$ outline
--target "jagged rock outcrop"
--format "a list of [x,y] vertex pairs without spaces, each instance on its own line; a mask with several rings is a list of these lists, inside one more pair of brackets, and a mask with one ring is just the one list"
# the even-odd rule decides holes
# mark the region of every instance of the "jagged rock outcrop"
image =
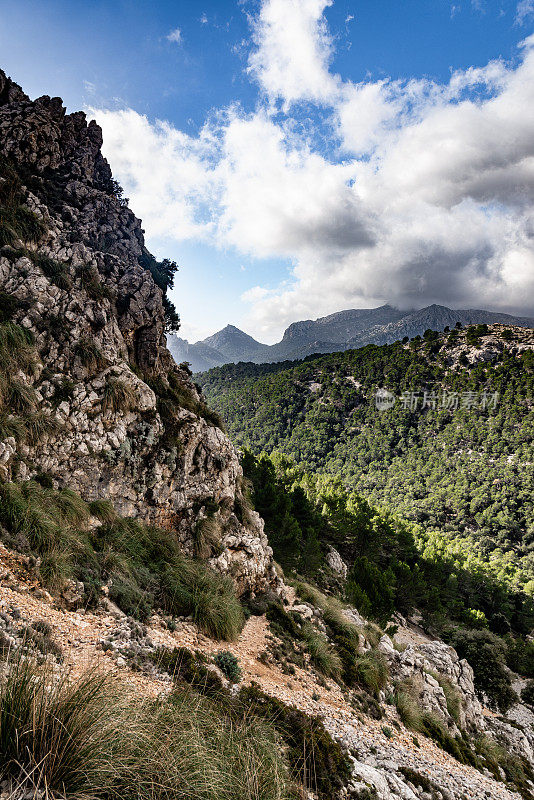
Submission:
[[[203,557],[232,576],[241,592],[279,585],[260,517],[248,508],[241,492],[242,473],[235,449],[210,413],[187,370],[177,366],[166,348],[164,294],[142,263],[147,256],[141,223],[128,208],[101,152],[102,132],[94,121],[87,123],[84,113],[66,114],[61,99],[44,96],[32,101],[0,70],[0,186],[16,220],[19,213],[34,221],[32,235],[18,234],[16,227],[0,240],[0,289],[16,303],[11,319],[33,334],[38,358],[32,370],[22,370],[18,379],[35,390],[35,411],[43,422],[38,444],[9,437],[0,442],[0,464],[3,479],[25,480],[44,472],[59,486],[69,486],[87,499],[109,498],[121,514],[136,516],[174,530],[188,552],[201,548]],[[202,521],[210,518],[209,537],[203,536]]]
[[460,659],[455,649],[439,640],[419,643],[415,646],[411,644],[401,651],[395,649],[389,636],[385,635],[381,639],[379,648],[387,658],[392,679],[396,681],[411,680],[417,692],[419,701],[424,709],[436,714],[455,727],[449,715],[445,693],[436,676],[447,679],[459,693],[461,699],[458,722],[460,728],[466,730],[480,730],[484,728],[483,711],[475,691],[473,670],[465,659]]

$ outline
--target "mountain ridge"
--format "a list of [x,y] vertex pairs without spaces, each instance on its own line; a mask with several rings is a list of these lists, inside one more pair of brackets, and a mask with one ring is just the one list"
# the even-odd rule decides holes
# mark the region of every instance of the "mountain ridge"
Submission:
[[195,373],[228,363],[251,361],[255,363],[265,363],[289,360],[299,360],[315,353],[339,352],[368,344],[387,344],[406,337],[422,336],[426,329],[441,331],[459,322],[463,325],[498,323],[523,327],[534,327],[534,318],[516,316],[483,309],[453,309],[437,304],[432,304],[421,309],[402,311],[389,304],[370,309],[348,309],[313,320],[301,320],[290,324],[286,329],[280,342],[270,345],[262,344],[235,326],[229,325],[207,338],[191,343],[172,335],[168,337],[168,347],[177,362],[188,362]]

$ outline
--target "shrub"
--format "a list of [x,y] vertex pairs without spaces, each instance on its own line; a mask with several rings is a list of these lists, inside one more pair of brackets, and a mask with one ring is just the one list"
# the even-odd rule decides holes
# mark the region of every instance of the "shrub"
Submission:
[[527,678],[534,678],[534,642],[521,638],[508,635],[505,640],[506,644],[506,662],[509,668]]
[[215,670],[208,669],[202,654],[194,653],[183,647],[179,647],[171,649],[160,647],[149,656],[151,660],[160,669],[172,676],[177,683],[186,684],[199,694],[213,698],[223,695],[223,684]]
[[454,634],[451,642],[456,649],[460,658],[465,658],[473,668],[475,688],[480,695],[485,694],[490,704],[504,712],[516,701],[517,697],[511,686],[511,680],[504,663],[505,651],[504,643],[488,631],[482,630],[467,631],[459,629]]
[[214,662],[219,668],[230,682],[234,683],[238,683],[241,679],[242,674],[237,657],[229,651],[219,651],[214,658]]
[[108,377],[104,389],[102,403],[102,410],[104,414],[108,411],[126,413],[135,407],[137,398],[134,389],[122,379],[112,377]]
[[54,406],[59,406],[63,401],[69,402],[73,398],[75,386],[74,382],[67,378],[62,378],[55,386],[53,400]]
[[415,786],[420,788],[434,799],[434,798],[439,796],[436,788],[426,775],[418,772],[412,768],[401,766],[399,770],[407,780]]
[[534,706],[534,680],[529,680],[526,684],[521,690],[521,699],[523,702]]
[[342,671],[342,663],[339,656],[329,643],[325,636],[314,628],[310,623],[303,625],[302,636],[306,644],[307,650],[310,656],[311,663],[324,675],[335,679],[339,679]]
[[382,719],[384,715],[382,708],[377,700],[365,690],[357,690],[351,693],[351,705],[357,710],[367,715],[376,720]]

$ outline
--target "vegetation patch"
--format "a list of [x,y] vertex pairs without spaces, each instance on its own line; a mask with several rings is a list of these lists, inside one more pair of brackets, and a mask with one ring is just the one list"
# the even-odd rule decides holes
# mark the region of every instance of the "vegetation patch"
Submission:
[[32,374],[37,361],[35,348],[31,332],[12,322],[0,323],[0,439],[14,437],[17,442],[27,442],[35,445],[44,434],[54,432],[57,428],[57,423],[52,417],[37,409],[36,396],[29,377],[24,381],[20,376],[20,371]]
[[97,800],[162,800],[171,797],[181,800],[225,800],[232,798],[243,800],[284,800],[290,796],[290,778],[274,726],[256,717],[253,724],[235,707],[231,720],[219,704],[179,690],[163,701],[141,701],[132,698],[125,687],[98,673],[88,673],[74,680],[65,671],[59,675],[35,665],[31,660],[20,658],[10,662],[0,679],[0,778],[33,797],[45,792],[48,797],[85,797]]
[[219,668],[230,682],[235,684],[241,680],[242,672],[237,657],[229,651],[219,651],[214,658],[214,662]]
[[3,157],[0,160],[0,207],[2,212],[0,216],[0,246],[18,246],[20,242],[26,243],[30,242],[36,243],[43,237],[46,231],[46,227],[42,220],[24,204],[25,198],[25,192],[13,162]]
[[104,414],[110,411],[116,413],[126,413],[135,408],[137,401],[136,393],[132,386],[122,379],[111,376],[107,378],[104,388],[102,403],[102,410]]
[[350,762],[338,743],[334,741],[326,731],[320,719],[312,717],[265,694],[255,686],[242,689],[238,696],[239,700],[256,717],[270,722],[280,735],[285,746],[288,762],[293,776],[297,782],[318,795],[321,800],[329,800],[336,795],[349,780],[351,775]]
[[39,267],[46,276],[59,288],[65,291],[69,291],[73,285],[68,266],[64,263],[56,260],[44,254],[30,251],[28,255],[35,265]]
[[87,337],[81,337],[75,346],[74,350],[75,354],[80,360],[83,366],[90,370],[100,370],[104,368],[106,364],[106,360],[104,357],[100,348],[94,340]]
[[102,282],[98,270],[94,267],[85,265],[79,269],[77,274],[80,280],[81,286],[93,300],[100,300],[104,299],[113,300],[115,296],[111,289]]
[[[110,582],[110,597],[128,614],[138,619],[146,619],[154,607],[159,607],[171,615],[191,615],[195,624],[208,635],[220,640],[234,640],[244,624],[244,614],[231,580],[210,569],[203,563],[182,556],[174,533],[143,525],[135,520],[118,517],[108,503],[99,502],[88,504],[69,489],[53,490],[33,480],[19,484],[11,483],[0,484],[0,521],[7,537],[6,543],[24,552],[33,553],[41,558],[40,574],[50,588],[59,588],[68,577],[83,581],[86,591],[86,603],[90,605],[98,600],[102,583]],[[91,514],[104,521],[93,530],[88,532],[86,523]]]

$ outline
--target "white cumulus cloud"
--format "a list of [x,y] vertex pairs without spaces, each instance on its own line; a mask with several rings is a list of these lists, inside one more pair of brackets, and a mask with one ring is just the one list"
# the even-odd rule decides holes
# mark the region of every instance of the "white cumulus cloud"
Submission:
[[[407,308],[436,302],[458,307],[491,307],[533,314],[529,305],[534,294],[534,36],[524,41],[516,64],[497,61],[453,73],[443,84],[429,79],[346,81],[328,71],[333,44],[324,19],[326,0],[265,0],[254,24],[254,46],[248,68],[271,101],[282,100],[282,109],[261,103],[249,114],[236,105],[223,110],[194,137],[162,121],[152,122],[132,109],[93,112],[104,130],[104,150],[150,235],[201,240],[257,258],[286,257],[290,266],[288,276],[278,288],[254,286],[242,297],[250,304],[249,329],[257,336],[276,337],[289,322],[346,308],[391,302]],[[302,127],[297,101],[314,102],[330,114],[330,146],[324,146],[324,127],[315,129],[313,120]],[[289,49],[288,30],[296,35],[295,47]]]
[[272,101],[281,98],[286,105],[299,101],[328,102],[337,89],[339,78],[331,75],[328,69],[333,50],[333,42],[328,30],[324,14],[325,9],[332,5],[333,0],[265,0],[253,27],[253,36],[256,48],[249,56],[249,71]]

